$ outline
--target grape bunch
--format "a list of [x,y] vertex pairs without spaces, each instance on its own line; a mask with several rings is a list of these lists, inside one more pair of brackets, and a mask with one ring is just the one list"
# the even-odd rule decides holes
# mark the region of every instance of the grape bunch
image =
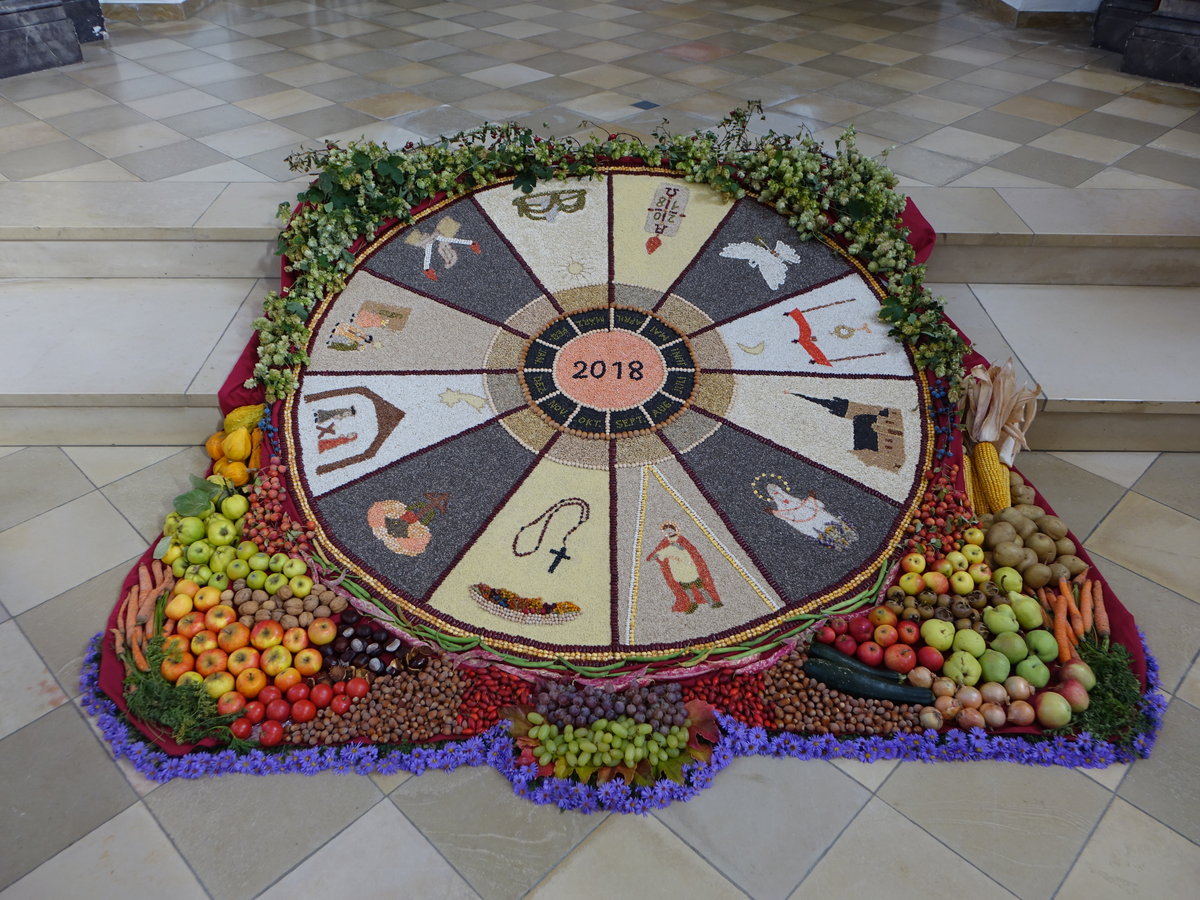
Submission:
[[537,712],[529,712],[527,717],[532,726],[527,736],[539,742],[532,752],[540,766],[554,765],[556,777],[562,777],[578,767],[626,766],[633,769],[646,759],[654,768],[679,756],[688,746],[689,730],[686,724],[661,725],[658,731],[648,722],[635,722],[629,715],[621,715],[614,719],[600,718],[581,728],[567,722],[561,729]]
[[684,727],[688,717],[683,704],[682,690],[678,684],[668,683],[633,687],[624,691],[616,692],[572,684],[549,683],[535,695],[536,712],[552,725],[564,730],[568,726],[583,728],[597,720],[614,720],[624,716],[637,726],[648,725],[646,733],[653,732],[665,735],[670,733],[672,728]]

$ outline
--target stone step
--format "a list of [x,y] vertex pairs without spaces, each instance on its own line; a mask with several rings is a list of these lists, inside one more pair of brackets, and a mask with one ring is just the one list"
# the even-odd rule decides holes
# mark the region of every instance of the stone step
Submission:
[[[285,183],[0,183],[0,277],[155,277],[274,277],[279,270],[274,251],[279,222],[274,215],[280,203],[292,203],[303,185],[301,181]],[[928,266],[929,278],[936,281],[1029,284],[1200,285],[1200,194],[1192,191],[1158,190],[910,187],[906,189],[938,232],[938,243]]]
[[[0,445],[180,444],[202,440],[216,423],[216,393],[249,338],[264,295],[275,283],[256,278],[116,278],[0,279],[0,318],[9,334],[21,334],[0,357]],[[947,304],[948,312],[987,358],[998,364],[1012,356],[1023,381],[1042,387],[1042,409],[1029,437],[1033,448],[1061,450],[1200,450],[1200,355],[1195,353],[1200,319],[1196,314],[1196,288],[993,284],[971,282],[929,285]]]

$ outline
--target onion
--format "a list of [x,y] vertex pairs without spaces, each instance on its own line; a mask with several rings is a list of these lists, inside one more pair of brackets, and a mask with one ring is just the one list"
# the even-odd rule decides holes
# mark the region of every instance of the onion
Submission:
[[1032,724],[1035,718],[1035,711],[1031,704],[1022,699],[1020,700],[1015,700],[1008,706],[1007,713],[1007,723],[1017,726],[1027,726]]
[[1017,675],[1012,675],[1004,682],[1004,686],[1008,695],[1011,700],[1015,701],[1019,700],[1024,701],[1028,700],[1034,693],[1034,688],[1028,680],[1021,676]]
[[937,698],[934,705],[937,710],[942,714],[943,718],[948,720],[954,719],[963,707],[960,701],[956,697],[943,695]]
[[952,679],[944,676],[935,679],[931,685],[932,691],[936,697],[948,696],[953,696],[957,688],[957,683]]
[[996,682],[988,682],[980,686],[979,690],[985,703],[990,703],[1002,706],[1007,704],[1009,700],[1009,695],[1004,685]]
[[927,706],[922,708],[919,714],[919,721],[922,728],[939,730],[943,725],[944,720],[942,714],[936,707]]
[[1007,716],[1004,707],[998,704],[990,702],[985,702],[979,710],[983,717],[986,724],[989,729],[996,729],[1004,726],[1007,720]]
[[971,708],[978,709],[983,701],[980,690],[971,685],[962,685],[955,695],[956,699],[961,703],[964,708]]
[[969,730],[975,728],[985,728],[986,724],[984,717],[979,709],[971,708],[963,708],[957,715],[955,720],[958,727],[965,730]]
[[917,666],[908,672],[907,677],[908,683],[918,687],[929,687],[932,685],[934,676],[931,670],[924,666]]

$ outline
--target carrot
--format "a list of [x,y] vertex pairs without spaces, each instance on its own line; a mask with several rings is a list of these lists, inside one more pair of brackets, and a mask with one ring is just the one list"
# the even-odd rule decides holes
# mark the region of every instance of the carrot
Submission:
[[127,606],[125,616],[124,629],[127,639],[128,639],[137,623],[136,620],[137,613],[140,603],[140,593],[137,585],[133,585],[130,590],[127,596]]
[[1072,579],[1072,584],[1081,585],[1086,580],[1090,570],[1089,567],[1085,567],[1081,572]]
[[1081,589],[1079,605],[1082,621],[1082,629],[1084,634],[1088,633],[1092,630],[1094,617],[1093,612],[1093,598],[1092,594],[1093,582],[1090,580],[1085,580]]
[[1053,631],[1053,617],[1051,612],[1043,608],[1041,611],[1042,614],[1043,626],[1046,630]]
[[119,628],[114,628],[110,630],[113,637],[114,647],[114,651],[118,657],[124,652],[124,634]]
[[1081,610],[1079,608],[1075,597],[1073,591],[1068,591],[1066,596],[1068,607],[1069,620],[1073,633],[1076,638],[1082,637],[1084,633]]
[[176,624],[176,620],[165,618],[163,625],[163,632],[164,636],[169,635],[174,633]]
[[136,619],[137,624],[144,624],[153,619],[155,604],[158,596],[148,585],[147,589],[140,594],[140,603]]
[[138,583],[139,589],[143,597],[147,594],[152,592],[153,588],[149,571],[143,563],[138,566]]
[[116,630],[120,630],[123,632],[128,607],[130,603],[131,593],[126,593],[121,602],[118,609],[116,619]]
[[163,579],[164,568],[160,560],[154,559],[151,564],[154,582],[157,585],[161,585]]
[[1043,586],[1036,589],[1037,598],[1045,612],[1052,612],[1052,607],[1048,597],[1046,589]]
[[149,664],[145,656],[141,644],[142,636],[142,625],[135,626],[134,633],[130,636],[130,649],[135,664],[140,671],[146,672],[150,669]]
[[1059,647],[1059,662],[1064,663],[1070,660],[1074,651],[1069,637],[1070,629],[1067,617],[1067,602],[1065,596],[1058,595],[1055,602],[1054,635]]
[[1105,606],[1102,586],[1098,580],[1093,585],[1092,596],[1094,609],[1093,613],[1095,629],[1098,637],[1103,640],[1105,648],[1107,647],[1111,633],[1108,616]]

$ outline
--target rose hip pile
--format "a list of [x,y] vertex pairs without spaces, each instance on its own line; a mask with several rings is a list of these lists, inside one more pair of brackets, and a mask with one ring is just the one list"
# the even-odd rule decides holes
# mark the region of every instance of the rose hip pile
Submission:
[[921,553],[930,562],[962,547],[963,532],[974,525],[976,520],[969,506],[965,491],[955,486],[959,468],[958,464],[951,464],[927,473],[928,484],[920,500],[920,506],[907,526],[907,536],[904,546],[904,553]]
[[256,481],[247,495],[250,503],[244,522],[244,538],[256,542],[262,551],[271,554],[282,552],[294,555],[299,551],[310,552],[316,523],[310,521],[304,524],[294,521],[284,507],[287,491],[284,477],[288,470],[278,456],[272,456],[267,464],[258,469]]

